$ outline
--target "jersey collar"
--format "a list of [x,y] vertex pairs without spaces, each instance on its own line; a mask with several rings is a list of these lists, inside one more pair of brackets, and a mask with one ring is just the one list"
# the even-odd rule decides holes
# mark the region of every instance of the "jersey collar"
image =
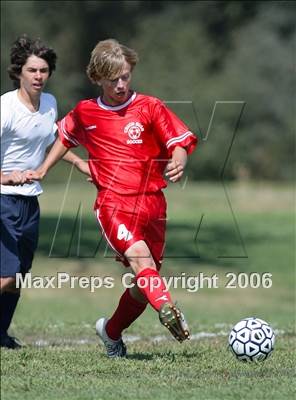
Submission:
[[100,96],[97,98],[97,102],[98,106],[105,110],[109,110],[116,111],[120,110],[128,106],[135,98],[137,94],[135,91],[130,98],[124,103],[120,105],[116,106],[109,106],[103,103]]

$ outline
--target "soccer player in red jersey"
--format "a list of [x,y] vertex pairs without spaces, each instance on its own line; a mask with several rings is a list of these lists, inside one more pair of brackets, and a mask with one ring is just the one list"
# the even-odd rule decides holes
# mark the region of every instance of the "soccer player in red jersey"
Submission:
[[132,72],[138,60],[136,52],[112,39],[98,42],[92,53],[87,70],[87,74],[91,81],[101,87],[102,95],[98,98],[80,101],[58,124],[59,136],[43,165],[29,178],[42,179],[53,165],[66,153],[69,148],[81,145],[86,148],[89,154],[89,165],[93,182],[98,189],[98,194],[94,207],[98,221],[109,245],[113,248],[124,265],[131,267],[135,275],[135,286],[124,292],[111,319],[102,318],[97,321],[96,328],[98,334],[104,343],[109,357],[122,357],[126,355],[126,348],[122,340],[122,332],[143,313],[148,302],[159,314],[160,320],[180,342],[189,338],[189,330],[182,313],[174,304],[159,273],[164,250],[166,217],[166,202],[162,191],[167,185],[163,175],[173,182],[177,182],[182,178],[188,155],[195,149],[197,138],[182,121],[157,98],[137,93],[130,88]]

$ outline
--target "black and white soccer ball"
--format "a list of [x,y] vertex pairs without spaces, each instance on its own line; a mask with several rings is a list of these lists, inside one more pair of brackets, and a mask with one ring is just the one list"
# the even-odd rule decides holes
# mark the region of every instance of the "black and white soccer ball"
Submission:
[[262,361],[269,357],[274,349],[275,335],[272,329],[268,323],[261,319],[253,317],[249,318],[246,318],[237,323],[232,329],[228,339],[230,348],[234,355],[241,361]]

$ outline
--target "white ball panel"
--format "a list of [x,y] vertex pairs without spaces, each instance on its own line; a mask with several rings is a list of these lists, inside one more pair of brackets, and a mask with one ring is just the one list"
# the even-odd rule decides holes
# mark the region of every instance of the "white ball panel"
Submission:
[[261,327],[261,323],[256,319],[252,319],[252,320],[247,321],[247,327],[251,329],[261,328],[259,327]]
[[237,332],[236,336],[237,340],[241,341],[242,343],[246,343],[250,340],[250,336],[251,332],[248,328],[244,328]]
[[246,328],[247,321],[243,320],[239,322],[233,327],[233,330],[237,331],[236,332],[244,328],[245,326]]
[[263,343],[264,340],[266,336],[265,335],[264,331],[261,329],[255,329],[251,331],[251,341],[254,343],[259,344]]
[[246,354],[249,356],[253,356],[257,354],[260,350],[259,345],[249,342],[248,343],[247,342],[245,346],[246,352]]
[[232,345],[233,350],[235,353],[235,354],[239,355],[243,355],[245,352],[244,344],[236,340],[235,340],[233,344]]
[[254,361],[262,361],[266,359],[267,355],[263,353],[259,352],[259,353],[253,356],[252,359]]
[[266,337],[271,338],[272,338],[273,334],[273,331],[271,327],[267,325],[263,325],[262,328],[265,333]]
[[232,344],[236,338],[236,332],[232,331],[231,330],[229,337],[229,338],[228,340],[230,345],[232,345]]
[[262,343],[260,347],[262,352],[266,353],[270,353],[268,352],[272,351],[272,343],[271,339],[267,338],[266,338],[264,342]]

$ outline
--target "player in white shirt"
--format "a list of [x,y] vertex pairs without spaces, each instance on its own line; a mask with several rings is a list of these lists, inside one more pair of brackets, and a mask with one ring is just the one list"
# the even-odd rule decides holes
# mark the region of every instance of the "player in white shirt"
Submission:
[[[15,279],[16,273],[26,274],[31,267],[34,254],[38,243],[39,207],[37,196],[42,193],[41,185],[35,181],[26,181],[26,171],[36,169],[43,161],[48,147],[52,145],[55,139],[57,112],[56,100],[50,93],[42,93],[46,83],[56,66],[56,55],[53,49],[49,48],[39,40],[33,40],[24,35],[16,40],[11,49],[11,64],[8,71],[16,89],[1,95],[1,233],[0,250],[1,254],[0,275],[1,303],[0,326],[0,347],[15,348],[20,347],[19,343],[7,333],[21,293],[15,286]],[[73,153],[68,152],[64,159],[69,162],[74,163],[81,172],[90,175],[88,164]]]

